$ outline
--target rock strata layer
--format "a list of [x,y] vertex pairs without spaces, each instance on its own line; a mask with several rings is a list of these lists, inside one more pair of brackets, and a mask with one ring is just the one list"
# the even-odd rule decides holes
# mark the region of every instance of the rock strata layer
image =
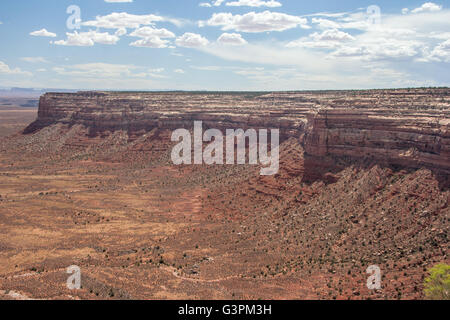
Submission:
[[47,93],[40,98],[38,119],[25,130],[26,135],[44,127],[58,123],[71,126],[80,124],[89,129],[89,135],[94,136],[100,133],[126,130],[131,137],[137,137],[155,128],[172,129],[193,127],[193,121],[203,121],[205,128],[231,129],[236,128],[279,128],[284,137],[298,137],[303,143],[306,155],[315,161],[330,161],[329,157],[369,158],[397,165],[411,167],[428,167],[450,173],[450,89],[423,89],[348,91],[258,93],[202,93],[166,92],[162,93],[136,92],[103,92]]

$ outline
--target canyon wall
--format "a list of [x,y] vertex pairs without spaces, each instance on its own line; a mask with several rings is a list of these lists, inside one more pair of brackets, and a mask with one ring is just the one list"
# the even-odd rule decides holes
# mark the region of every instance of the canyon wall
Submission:
[[404,110],[400,113],[393,113],[388,109],[379,108],[372,110],[348,109],[324,109],[308,115],[306,134],[304,144],[306,154],[312,157],[312,161],[328,156],[346,157],[364,159],[370,159],[406,167],[428,167],[433,169],[450,170],[450,117],[449,110],[441,112],[434,110],[433,112]]
[[28,134],[55,123],[68,125],[81,124],[89,129],[89,134],[93,136],[106,132],[126,130],[130,137],[138,136],[155,128],[172,129],[193,127],[193,121],[203,121],[205,127],[222,129],[237,128],[280,128],[283,137],[297,137],[302,141],[307,159],[316,166],[332,166],[334,157],[374,160],[407,167],[428,167],[440,170],[446,174],[450,173],[450,89],[405,89],[397,90],[250,93],[154,92],[103,92],[49,93],[42,96],[40,100],[38,119],[24,131]]
[[274,108],[271,97],[259,96],[256,100],[252,94],[236,94],[166,93],[80,92],[75,94],[65,93],[49,93],[42,96],[40,100],[38,119],[27,129],[27,133],[54,123],[75,124],[82,124],[89,128],[92,135],[107,131],[126,130],[132,135],[137,135],[155,128],[175,129],[192,127],[194,121],[203,121],[205,127],[222,129],[233,128],[280,128],[285,135],[293,135],[304,128],[306,116],[312,104],[309,100],[302,101],[296,104],[295,110],[288,107],[293,104],[288,98],[284,99],[285,108]]

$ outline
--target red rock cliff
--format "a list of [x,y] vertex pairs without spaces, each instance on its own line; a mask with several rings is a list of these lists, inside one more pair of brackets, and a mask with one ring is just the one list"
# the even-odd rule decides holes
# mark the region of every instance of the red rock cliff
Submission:
[[431,112],[419,111],[410,111],[404,110],[400,113],[393,113],[388,109],[367,110],[345,109],[324,109],[309,115],[304,145],[307,154],[318,157],[330,156],[345,156],[355,158],[371,158],[403,166],[418,167],[424,166],[432,168],[450,170],[450,123],[449,110]]
[[424,166],[450,172],[450,89],[416,89],[406,90],[342,91],[265,93],[171,93],[107,92],[47,93],[40,100],[38,119],[24,133],[29,133],[54,123],[81,124],[89,128],[91,136],[104,131],[126,130],[133,135],[138,135],[154,128],[174,129],[184,127],[192,127],[194,119],[203,121],[205,127],[224,129],[229,128],[280,128],[285,136],[295,136],[302,140],[307,157],[318,167],[326,163],[333,165],[331,157],[367,158],[403,166],[416,167]]

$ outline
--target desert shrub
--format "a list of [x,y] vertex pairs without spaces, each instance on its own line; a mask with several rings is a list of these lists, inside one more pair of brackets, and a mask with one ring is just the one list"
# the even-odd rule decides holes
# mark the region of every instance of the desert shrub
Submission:
[[425,279],[425,288],[424,290],[426,298],[432,300],[450,300],[450,265],[444,264],[439,264],[430,269],[430,276]]

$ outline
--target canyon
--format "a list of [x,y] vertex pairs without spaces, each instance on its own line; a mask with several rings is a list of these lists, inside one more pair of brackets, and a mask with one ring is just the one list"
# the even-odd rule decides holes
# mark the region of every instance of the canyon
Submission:
[[[423,281],[430,267],[438,263],[449,263],[448,233],[450,224],[450,88],[419,88],[412,89],[344,91],[262,92],[102,92],[46,93],[40,99],[37,119],[14,134],[0,139],[0,231],[0,298],[69,299],[423,299]],[[170,158],[172,148],[171,133],[178,128],[193,130],[194,121],[202,121],[204,129],[280,129],[280,171],[275,176],[259,176],[260,165],[174,165]],[[78,265],[84,278],[81,290],[71,291],[65,287],[66,267]],[[379,265],[383,275],[381,290],[369,290],[366,285],[368,265]]]

